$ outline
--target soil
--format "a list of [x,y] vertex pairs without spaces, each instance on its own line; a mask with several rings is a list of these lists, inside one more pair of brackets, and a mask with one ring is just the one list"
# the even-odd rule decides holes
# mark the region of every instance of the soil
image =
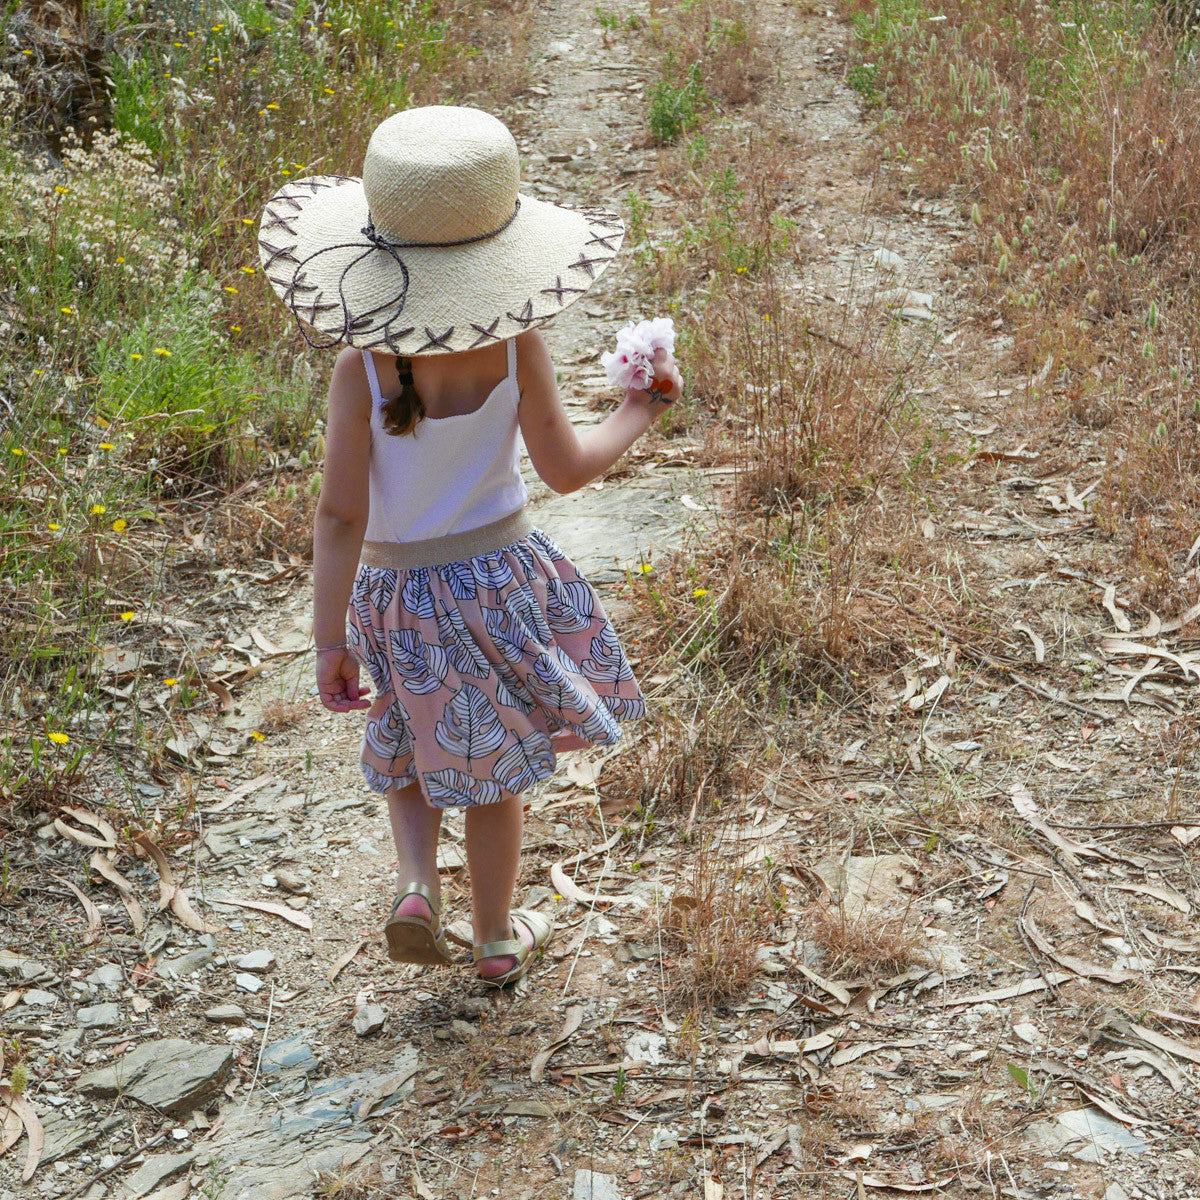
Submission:
[[[224,728],[259,729],[273,711],[285,726],[203,774],[193,797],[197,839],[171,856],[176,875],[215,933],[190,931],[171,909],[156,914],[153,863],[120,859],[150,919],[135,937],[114,889],[92,886],[102,924],[95,942],[81,946],[79,903],[51,880],[85,882],[91,849],[45,825],[10,865],[38,873],[4,941],[46,971],[40,982],[6,967],[12,1001],[0,1017],[5,1041],[19,1037],[32,1069],[29,1095],[61,1146],[68,1131],[81,1143],[19,1184],[23,1144],[0,1160],[0,1195],[254,1197],[325,1195],[559,1197],[865,1195],[876,1192],[1093,1197],[1197,1195],[1195,1106],[1199,1029],[1195,787],[1186,749],[1170,756],[1193,679],[1164,656],[1123,704],[1110,701],[1149,659],[1102,649],[1124,614],[1119,559],[1095,529],[1085,490],[1105,467],[1086,444],[1048,446],[1029,376],[1014,370],[1012,337],[978,309],[954,258],[965,233],[955,204],[912,196],[863,151],[872,133],[842,75],[847,31],[822,8],[763,3],[779,54],[767,106],[790,114],[811,150],[801,220],[817,247],[802,279],[833,327],[892,287],[909,290],[903,336],[926,357],[920,413],[947,480],[920,533],[962,575],[929,586],[970,588],[1008,636],[1004,647],[899,611],[913,665],[881,685],[872,718],[826,725],[827,761],[742,798],[740,821],[710,853],[724,866],[768,864],[779,901],[750,990],[712,1018],[691,1015],[670,984],[683,950],[662,930],[688,894],[698,843],[661,844],[631,815],[597,778],[603,754],[563,755],[563,772],[530,796],[519,899],[556,920],[552,947],[524,982],[501,995],[483,988],[464,961],[445,971],[390,964],[380,935],[394,883],[386,813],[356,767],[362,717],[328,714],[311,694],[307,578],[238,586],[222,600],[233,630],[254,625],[265,639],[246,642],[264,668],[226,716]],[[536,85],[511,115],[535,191],[563,201],[613,204],[654,175],[639,99],[648,76],[633,32],[605,32],[588,0],[553,0],[538,18]],[[596,582],[638,666],[637,567],[702,534],[705,507],[720,504],[723,474],[685,465],[698,447],[680,438],[641,447],[602,483],[565,498],[535,488],[539,522]],[[80,1076],[157,1037],[231,1046],[236,1057],[212,1098],[167,1116],[124,1094],[103,1100],[83,1093]],[[576,420],[597,420],[609,399],[596,355],[638,304],[618,266],[546,331]],[[841,971],[810,931],[811,895],[825,888],[852,924],[906,918],[918,937],[907,967]],[[443,824],[444,894],[451,921],[469,911],[458,817]],[[253,992],[234,960],[266,948],[275,959]],[[80,1008],[115,1003],[115,1024],[81,1029]],[[273,903],[308,930],[277,914],[221,905],[221,898]],[[171,961],[206,947],[212,957],[181,978]],[[380,1005],[383,1028],[360,1037],[353,1018]],[[121,968],[114,987],[87,979],[103,963]],[[148,794],[149,810],[185,800]]]

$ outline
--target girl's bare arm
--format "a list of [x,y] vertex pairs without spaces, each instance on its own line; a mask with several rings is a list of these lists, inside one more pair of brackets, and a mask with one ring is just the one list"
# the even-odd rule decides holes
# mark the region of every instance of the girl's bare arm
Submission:
[[314,612],[313,635],[316,646],[331,645],[344,640],[346,614],[369,512],[370,394],[359,350],[345,349],[338,355],[330,385],[323,480],[314,526]]
[[[542,480],[557,493],[569,493],[580,488],[609,469],[670,405],[653,399],[648,392],[630,391],[623,402],[598,426],[577,432],[567,415],[559,395],[553,364],[541,334],[535,329],[518,336],[518,372],[521,394],[519,413],[522,434],[534,466]],[[682,394],[682,381],[672,359],[659,351],[662,361],[656,357],[656,375],[672,378],[672,389],[667,395],[672,402]]]

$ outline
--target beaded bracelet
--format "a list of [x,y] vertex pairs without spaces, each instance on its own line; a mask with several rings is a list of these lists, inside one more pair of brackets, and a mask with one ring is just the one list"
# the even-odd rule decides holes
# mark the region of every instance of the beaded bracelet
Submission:
[[318,653],[331,650],[348,648],[347,644],[345,641],[338,643],[327,646],[319,646],[315,647],[315,651]]

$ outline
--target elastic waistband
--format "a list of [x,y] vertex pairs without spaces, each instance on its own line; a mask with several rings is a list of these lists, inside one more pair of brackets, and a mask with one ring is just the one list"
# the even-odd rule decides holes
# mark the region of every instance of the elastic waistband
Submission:
[[525,507],[504,518],[481,527],[432,539],[406,542],[363,541],[360,556],[360,565],[398,570],[435,566],[463,560],[498,550],[526,537],[533,530],[533,522]]

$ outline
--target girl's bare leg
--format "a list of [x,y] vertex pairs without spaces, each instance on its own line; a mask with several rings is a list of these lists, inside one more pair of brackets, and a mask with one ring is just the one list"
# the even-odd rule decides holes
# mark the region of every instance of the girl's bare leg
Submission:
[[[390,822],[397,854],[397,891],[414,881],[424,883],[440,900],[440,891],[437,867],[437,850],[442,813],[426,802],[416,783],[406,787],[392,790],[387,795]],[[397,910],[399,914],[428,920],[431,916],[430,906],[422,896],[413,894],[404,898]],[[368,713],[369,718],[379,717],[392,702],[393,696],[386,694],[377,698]]]
[[[519,921],[514,926],[509,917],[518,868],[523,827],[523,806],[520,796],[510,796],[500,802],[471,808],[465,812],[465,848],[472,889],[472,913],[475,944],[513,938],[514,927],[522,941],[532,949],[533,941],[530,932]],[[477,965],[478,973],[485,977],[494,977],[505,973],[516,965],[514,956],[508,955],[481,959]]]

